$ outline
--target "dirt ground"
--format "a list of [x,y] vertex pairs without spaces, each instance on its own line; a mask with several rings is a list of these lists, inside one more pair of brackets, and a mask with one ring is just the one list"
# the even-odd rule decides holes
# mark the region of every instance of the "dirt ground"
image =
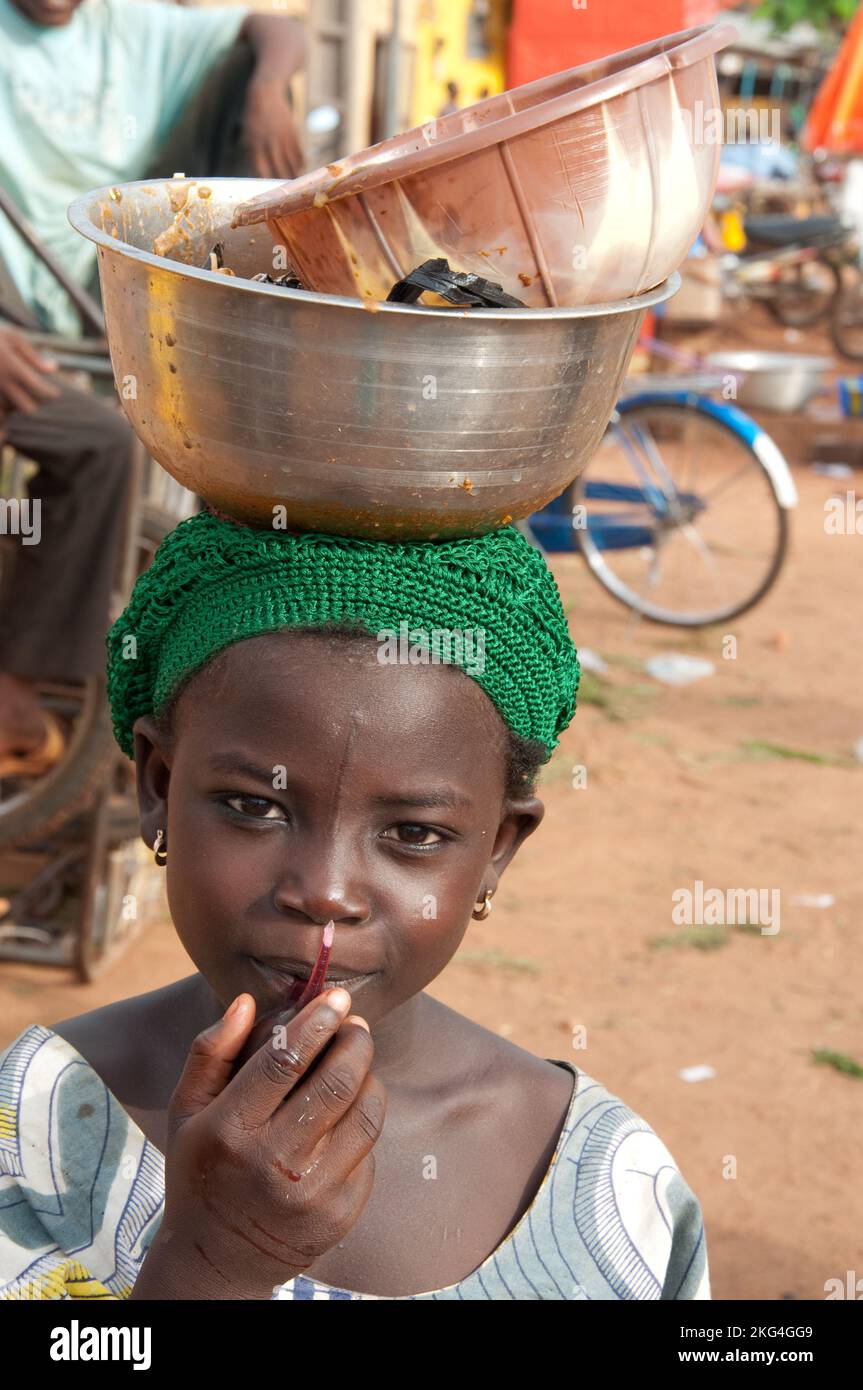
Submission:
[[[863,771],[854,748],[863,737],[860,556],[863,537],[824,533],[824,500],[860,487],[860,475],[839,482],[813,473],[787,425],[784,439],[801,493],[788,563],[778,585],[758,608],[721,630],[694,635],[638,623],[606,596],[576,557],[553,558],[576,642],[600,652],[610,666],[605,680],[593,681],[544,778],[545,822],[509,870],[487,921],[472,924],[462,949],[431,990],[438,998],[537,1054],[572,1060],[644,1116],[668,1146],[703,1206],[715,1299],[823,1299],[827,1279],[863,1276],[863,1189],[858,1172],[863,1143],[863,1079],[812,1060],[815,1049],[846,1055],[863,1065],[863,940],[860,933],[860,793]],[[64,971],[4,964],[0,969],[0,1046],[35,1020],[46,1024],[188,974],[190,964],[167,921],[148,931],[104,978],[92,986],[73,985]],[[779,889],[782,927],[775,936],[732,927],[686,931],[672,922],[672,893],[701,880],[706,887]],[[660,652],[686,652],[713,660],[716,674],[682,690],[661,686],[643,672],[642,661]],[[769,324],[739,318],[731,325],[734,343],[799,348]],[[715,1069],[713,1077],[690,1084],[680,1071],[699,1064]],[[737,637],[737,659],[723,659],[722,638]],[[585,766],[587,786],[572,788],[573,766]],[[828,907],[794,901],[830,894]],[[804,346],[827,346],[813,333]]]

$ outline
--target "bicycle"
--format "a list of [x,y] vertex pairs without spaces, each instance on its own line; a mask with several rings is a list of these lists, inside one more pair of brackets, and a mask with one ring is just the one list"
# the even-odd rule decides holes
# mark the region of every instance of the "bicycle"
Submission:
[[617,407],[601,444],[589,465],[566,493],[530,519],[530,529],[542,550],[574,550],[584,557],[592,574],[616,600],[649,621],[687,628],[708,626],[741,615],[761,600],[777,580],[787,552],[791,510],[797,505],[797,493],[787,462],[770,436],[738,407],[705,394],[723,378],[670,378],[666,375],[632,382]]
[[710,249],[720,256],[723,296],[729,300],[751,300],[763,303],[777,322],[786,327],[805,328],[830,314],[842,292],[846,268],[856,263],[858,251],[855,234],[839,217],[829,214],[799,218],[772,214],[745,216],[742,206],[723,195],[717,197],[703,233]]

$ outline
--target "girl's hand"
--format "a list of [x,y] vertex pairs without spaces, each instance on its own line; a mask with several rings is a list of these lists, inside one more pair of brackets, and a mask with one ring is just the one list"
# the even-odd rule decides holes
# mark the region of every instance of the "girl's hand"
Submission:
[[354,1225],[370,1195],[374,1178],[373,1147],[382,1130],[387,1096],[382,1083],[369,1073],[374,1048],[368,1026],[356,1016],[346,1017],[351,1001],[346,990],[328,990],[311,1002],[284,1028],[279,1029],[231,1076],[254,1023],[254,1000],[243,993],[221,1021],[195,1038],[168,1110],[165,1214],[133,1290],[132,1298],[268,1299],[275,1287],[307,1269]]

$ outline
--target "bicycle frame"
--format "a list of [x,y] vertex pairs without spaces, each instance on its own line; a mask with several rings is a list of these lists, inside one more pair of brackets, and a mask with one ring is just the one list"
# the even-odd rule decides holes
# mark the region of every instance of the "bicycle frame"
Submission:
[[[776,444],[757,422],[736,406],[690,390],[652,390],[626,394],[623,415],[619,409],[613,413],[610,428],[621,424],[627,407],[669,404],[683,406],[708,415],[733,428],[755,453],[766,473],[781,508],[789,511],[798,505],[798,494],[788,463]],[[686,509],[692,517],[705,506],[697,494],[677,491],[653,443],[640,436],[634,442],[622,428],[620,439],[641,486],[606,482],[590,478],[584,484],[584,497],[590,501],[630,502],[636,506],[647,506],[661,525],[679,516]],[[590,519],[590,534],[593,545],[600,551],[622,550],[654,545],[657,526],[635,521],[628,524],[593,512]],[[542,528],[542,548],[572,549],[572,532],[580,524],[570,508],[568,491],[543,508],[546,518]],[[646,454],[660,484],[650,478],[644,464]]]
[[636,393],[626,397],[626,406],[660,404],[667,402],[682,405],[692,404],[696,408],[731,426],[750,446],[758,457],[772,484],[780,505],[784,509],[794,509],[798,503],[798,493],[787,461],[771,437],[757,422],[736,406],[728,402],[715,400],[709,396],[679,391]]

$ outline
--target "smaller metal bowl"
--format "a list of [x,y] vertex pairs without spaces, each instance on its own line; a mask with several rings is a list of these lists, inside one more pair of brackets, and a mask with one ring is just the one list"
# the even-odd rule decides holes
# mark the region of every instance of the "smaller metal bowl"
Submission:
[[789,413],[803,409],[810,399],[824,390],[824,374],[835,366],[833,360],[828,357],[789,353],[753,351],[711,353],[705,360],[708,367],[738,377],[736,402],[744,407]]
[[495,95],[262,193],[235,211],[238,226],[267,222],[273,244],[283,244],[303,283],[320,292],[383,301],[393,283],[429,257],[444,257],[456,268],[489,278],[532,308],[603,304],[647,291],[665,281],[682,262],[706,219],[719,166],[720,145],[705,129],[705,119],[720,108],[714,55],[738,36],[731,24],[689,29]]

